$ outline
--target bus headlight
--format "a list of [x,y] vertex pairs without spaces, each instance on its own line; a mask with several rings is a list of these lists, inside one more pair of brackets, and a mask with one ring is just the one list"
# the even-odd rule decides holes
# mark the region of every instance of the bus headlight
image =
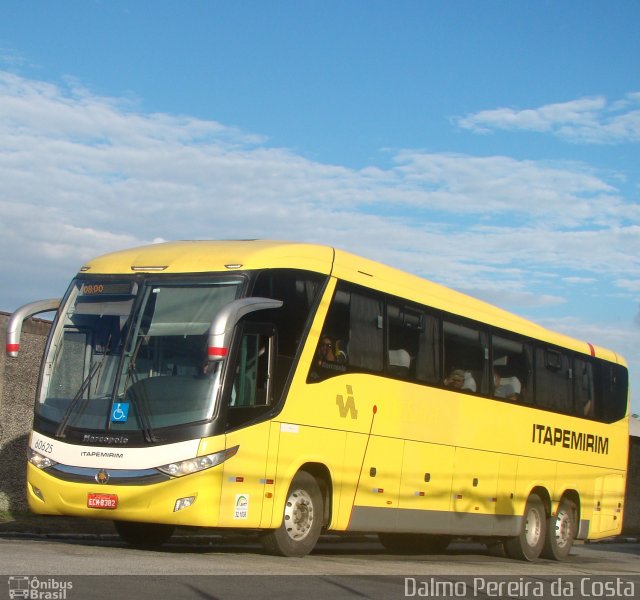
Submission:
[[28,462],[40,469],[44,469],[56,465],[57,463],[48,457],[41,454],[30,448],[28,450]]
[[229,449],[220,451],[215,453],[178,462],[172,463],[157,467],[158,470],[173,477],[179,477],[208,469],[217,466],[233,456],[238,452],[239,445]]

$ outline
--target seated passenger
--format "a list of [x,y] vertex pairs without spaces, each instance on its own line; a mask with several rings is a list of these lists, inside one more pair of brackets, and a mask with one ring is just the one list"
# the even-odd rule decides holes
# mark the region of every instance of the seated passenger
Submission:
[[475,380],[469,371],[466,371],[462,369],[454,369],[449,376],[444,379],[444,386],[450,387],[462,390],[476,392],[477,390],[477,386]]
[[514,376],[506,377],[501,376],[497,369],[494,368],[494,393],[495,397],[513,400],[519,400],[522,388],[521,384],[518,378]]
[[337,339],[335,342],[334,352],[335,358],[336,363],[341,365],[346,364],[348,359],[347,356],[347,344],[342,340]]
[[389,370],[390,374],[399,377],[405,377],[409,374],[411,365],[411,357],[407,351],[403,349],[399,349],[395,350],[389,350],[388,354]]
[[317,351],[317,361],[319,366],[326,362],[328,363],[332,363],[336,362],[336,357],[334,351],[334,346],[333,342],[331,338],[327,336],[322,336],[319,343]]
[[346,371],[345,365],[347,361],[347,355],[344,349],[344,344],[338,340],[335,344],[330,336],[322,335],[320,339],[312,367],[309,376],[310,380],[315,380],[322,379],[327,376],[326,370],[340,371],[342,372]]

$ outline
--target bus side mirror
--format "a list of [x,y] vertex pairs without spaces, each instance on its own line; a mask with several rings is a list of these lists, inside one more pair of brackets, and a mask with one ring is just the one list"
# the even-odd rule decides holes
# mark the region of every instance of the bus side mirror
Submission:
[[39,313],[57,311],[61,303],[61,299],[50,299],[38,301],[24,305],[17,309],[11,316],[7,325],[6,340],[6,355],[15,359],[18,355],[20,346],[20,339],[23,322],[28,318]]
[[249,297],[236,300],[226,305],[215,317],[209,330],[208,341],[208,361],[220,361],[226,358],[231,340],[231,335],[236,325],[243,316],[255,311],[279,308],[283,306],[282,301],[259,297]]

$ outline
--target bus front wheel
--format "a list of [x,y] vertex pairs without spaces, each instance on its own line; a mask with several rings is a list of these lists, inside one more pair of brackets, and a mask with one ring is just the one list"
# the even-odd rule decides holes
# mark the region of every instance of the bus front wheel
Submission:
[[316,545],[321,530],[324,510],[322,495],[316,479],[309,473],[301,470],[294,478],[290,486],[284,508],[282,524],[277,529],[268,531],[260,538],[265,549],[269,554],[292,557],[301,557],[310,553]]
[[161,546],[171,538],[175,528],[173,525],[122,521],[114,521],[114,525],[116,530],[119,535],[126,543],[135,548],[157,548]]
[[535,560],[541,553],[545,542],[545,538],[547,519],[544,503],[537,494],[531,494],[527,501],[522,521],[521,530],[519,535],[508,539],[504,543],[504,548],[506,553],[510,558],[529,561]]
[[551,515],[548,520],[547,529],[542,555],[547,558],[559,561],[565,559],[569,554],[575,538],[577,530],[577,514],[578,512],[576,504],[570,500],[563,498],[561,501],[556,515]]

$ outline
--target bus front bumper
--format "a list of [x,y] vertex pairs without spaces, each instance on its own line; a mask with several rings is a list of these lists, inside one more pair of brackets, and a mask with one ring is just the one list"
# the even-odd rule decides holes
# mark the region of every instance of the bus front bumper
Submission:
[[62,480],[28,463],[27,474],[27,496],[30,509],[37,514],[73,516],[88,518],[213,527],[218,526],[222,472],[221,467],[215,467],[204,471],[158,483],[143,485],[114,485],[95,483],[81,483]]

